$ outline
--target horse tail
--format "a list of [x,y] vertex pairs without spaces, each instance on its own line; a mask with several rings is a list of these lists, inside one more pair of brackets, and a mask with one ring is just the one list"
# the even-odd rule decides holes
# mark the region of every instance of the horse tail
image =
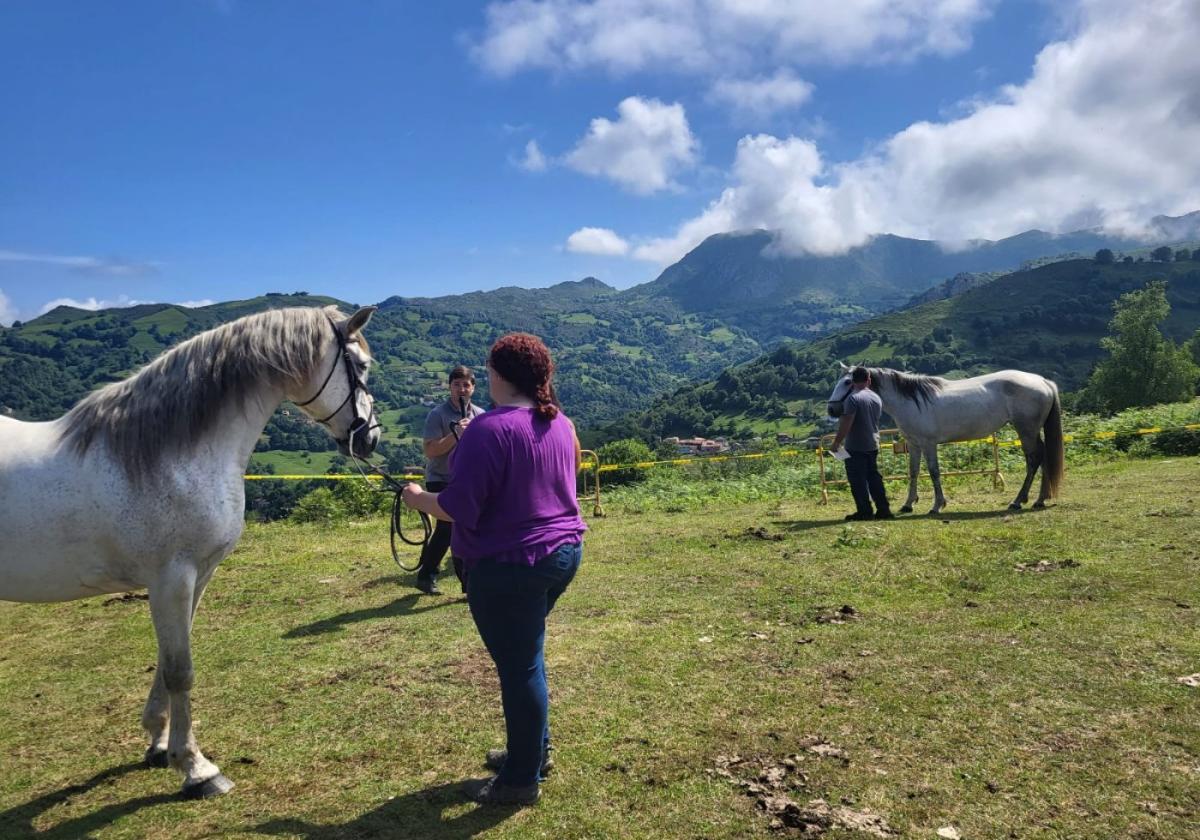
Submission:
[[1047,481],[1050,497],[1057,497],[1063,479],[1065,466],[1065,457],[1062,421],[1061,402],[1057,386],[1048,380],[1053,392],[1053,403],[1044,424],[1045,450],[1045,458],[1043,464],[1043,474]]

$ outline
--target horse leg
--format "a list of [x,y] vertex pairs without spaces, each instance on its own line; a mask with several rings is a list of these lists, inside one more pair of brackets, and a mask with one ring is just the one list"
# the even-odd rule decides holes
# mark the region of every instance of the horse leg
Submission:
[[918,499],[918,484],[921,455],[920,447],[914,444],[909,449],[909,486],[907,498],[903,506],[898,510],[902,513],[911,513],[914,505]]
[[[168,750],[169,696],[164,682],[162,668],[155,668],[155,676],[142,714],[142,724],[149,737],[149,744],[143,760],[147,766],[157,768],[169,768]],[[194,588],[191,615],[193,621],[205,586],[198,585]],[[202,582],[207,585],[207,578]]]
[[934,504],[929,515],[936,515],[946,506],[947,501],[944,495],[940,479],[940,469],[938,461],[937,444],[931,444],[925,451],[925,458],[933,486],[935,498]]
[[1038,436],[1035,440],[1036,444],[1037,462],[1035,469],[1040,467],[1042,472],[1038,496],[1033,505],[1034,509],[1041,509],[1045,507],[1045,501],[1050,495],[1050,477],[1047,471],[1046,464],[1047,451],[1045,444]]
[[[1041,442],[1035,431],[1032,439],[1027,435],[1022,435],[1022,448],[1026,463],[1026,475],[1022,485],[1015,499],[1008,507],[1013,510],[1019,510],[1028,500],[1028,495],[1035,475],[1041,464],[1043,455]],[[1044,496],[1039,496],[1037,507],[1044,507]]]
[[196,569],[188,562],[171,562],[150,590],[150,606],[159,646],[159,672],[169,699],[168,762],[183,778],[182,794],[187,798],[201,798],[226,792],[234,786],[203,754],[195,741],[191,725],[190,692],[195,680],[190,649],[190,634],[193,613],[198,600]]
[[169,699],[163,678],[160,659],[160,667],[155,668],[155,674],[142,716],[142,724],[149,737],[149,744],[144,757],[145,764],[150,767],[161,768],[168,767],[168,741]]

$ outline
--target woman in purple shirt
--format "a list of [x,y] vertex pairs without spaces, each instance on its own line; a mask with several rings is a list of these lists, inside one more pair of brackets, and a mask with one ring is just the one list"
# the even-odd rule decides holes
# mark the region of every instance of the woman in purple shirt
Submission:
[[573,578],[579,566],[585,529],[574,493],[580,448],[572,423],[560,411],[551,381],[554,365],[545,344],[535,336],[520,333],[503,336],[492,346],[487,364],[493,409],[474,420],[454,451],[452,479],[441,493],[424,492],[413,483],[403,492],[406,505],[454,523],[451,551],[465,563],[468,603],[478,631],[498,670],[506,725],[507,749],[489,751],[487,762],[498,775],[468,784],[467,796],[483,804],[526,805],[538,800],[541,774],[549,768],[548,696],[543,653],[546,616]]

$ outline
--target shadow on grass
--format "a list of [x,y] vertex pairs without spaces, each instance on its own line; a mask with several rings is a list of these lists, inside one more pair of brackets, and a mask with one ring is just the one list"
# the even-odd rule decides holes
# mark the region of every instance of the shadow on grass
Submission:
[[400,617],[464,603],[462,598],[446,597],[435,600],[427,598],[423,601],[429,605],[415,608],[423,596],[417,593],[410,593],[382,606],[362,609],[333,616],[288,631],[282,637],[288,639],[336,632],[348,625],[366,621]]
[[77,817],[40,832],[33,827],[34,820],[44,813],[103,784],[108,784],[129,773],[147,768],[140,760],[108,769],[79,784],[71,785],[0,813],[0,835],[7,840],[71,840],[89,836],[123,817],[148,807],[180,801],[177,793],[163,793],[108,805],[96,811]]
[[[1016,516],[1041,512],[1050,508],[1037,509],[1027,508],[1017,511],[1002,508],[988,511],[943,511],[935,515],[917,513],[911,514],[898,514],[895,520],[872,520],[873,524],[885,527],[907,520],[935,523],[941,521],[951,522],[1001,518],[1008,516]],[[816,520],[788,520],[780,519],[773,521],[772,525],[791,531],[805,531],[817,528],[857,524],[845,521],[843,514],[833,518]]]
[[407,838],[437,840],[474,837],[515,814],[519,809],[515,807],[476,806],[458,816],[444,819],[443,813],[447,808],[462,805],[466,802],[460,790],[464,781],[435,786],[394,798],[348,822],[322,825],[287,819],[269,821],[252,828],[255,833],[319,840],[338,840],[349,837],[370,837],[400,840]]

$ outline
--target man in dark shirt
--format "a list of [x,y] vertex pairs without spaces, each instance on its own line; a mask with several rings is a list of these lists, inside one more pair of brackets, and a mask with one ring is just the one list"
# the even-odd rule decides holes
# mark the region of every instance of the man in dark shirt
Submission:
[[[427,458],[425,476],[426,489],[437,493],[445,488],[450,479],[449,455],[473,418],[484,412],[470,402],[475,389],[475,378],[472,370],[461,364],[452,370],[449,377],[449,399],[428,413],[424,430],[423,450]],[[416,585],[419,590],[430,595],[441,594],[436,582],[441,563],[450,545],[452,530],[451,523],[437,519],[432,536],[422,550]],[[452,557],[455,572],[461,584],[464,579],[461,561]]]
[[[842,417],[832,447],[835,454],[844,443],[850,457],[845,460],[847,478],[856,506],[856,512],[846,516],[846,520],[859,521],[893,518],[881,475],[877,466],[879,443],[879,423],[882,412],[882,403],[879,397],[870,387],[870,373],[865,367],[857,366],[851,373],[852,391],[844,400]],[[874,500],[875,510],[871,508]]]

